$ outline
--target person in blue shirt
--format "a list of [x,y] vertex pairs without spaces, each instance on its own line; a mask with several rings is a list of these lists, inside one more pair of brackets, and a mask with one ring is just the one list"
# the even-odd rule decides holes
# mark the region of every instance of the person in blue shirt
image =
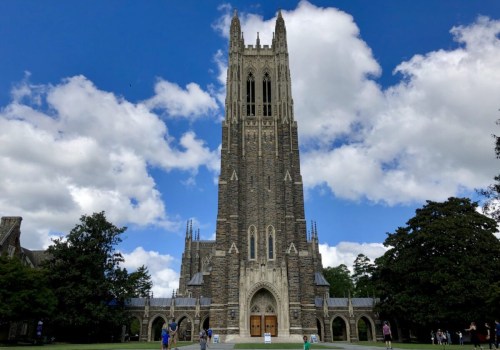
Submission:
[[207,332],[208,340],[209,344],[211,342],[212,334],[212,329],[210,328],[208,328]]
[[162,346],[162,350],[167,350],[169,347],[169,334],[166,323],[165,322],[162,328],[161,338]]
[[176,324],[174,317],[169,325],[170,346],[169,349],[172,349],[172,343],[175,348],[176,348],[177,340],[177,332],[178,328],[177,323]]

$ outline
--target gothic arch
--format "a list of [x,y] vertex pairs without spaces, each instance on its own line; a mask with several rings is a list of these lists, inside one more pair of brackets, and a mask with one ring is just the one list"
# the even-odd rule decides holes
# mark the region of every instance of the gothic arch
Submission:
[[[155,341],[160,339],[161,333],[161,328],[164,323],[168,323],[168,321],[164,314],[158,313],[154,313],[150,319],[148,327],[148,341]],[[159,331],[158,330],[158,324],[160,324]]]
[[[368,333],[368,341],[376,341],[376,332],[375,323],[372,318],[372,317],[367,314],[364,314],[364,313],[359,315],[356,319],[356,330],[358,327],[359,321],[363,320],[369,326]],[[359,341],[359,330],[357,330],[357,335]]]
[[319,341],[324,341],[325,332],[324,327],[324,323],[320,318],[316,317],[317,330],[317,334],[319,338]]
[[257,229],[255,225],[250,225],[248,228],[247,232],[248,238],[248,259],[251,260],[257,260],[258,258],[258,234]]
[[178,336],[179,340],[190,341],[193,339],[194,323],[191,317],[186,313],[182,313],[178,318],[176,322],[178,325]]
[[212,254],[209,254],[203,259],[202,264],[202,272],[210,272],[211,268],[211,264]]
[[[330,320],[330,325],[332,337],[332,341],[350,341],[351,337],[351,333],[349,321],[344,315],[338,313],[334,314],[333,314]],[[338,339],[339,335],[334,332],[335,322],[337,318],[342,322],[343,330],[344,331],[345,329],[345,335],[343,331],[342,338],[343,339]]]
[[270,260],[275,260],[276,258],[276,245],[275,240],[276,242],[275,235],[275,230],[273,226],[269,225],[266,229],[266,251],[267,259]]
[[278,306],[281,302],[281,299],[278,292],[272,284],[268,282],[258,282],[248,290],[247,298],[246,302],[249,306],[252,300],[255,295],[259,290],[264,289],[270,292],[273,296],[278,304]]

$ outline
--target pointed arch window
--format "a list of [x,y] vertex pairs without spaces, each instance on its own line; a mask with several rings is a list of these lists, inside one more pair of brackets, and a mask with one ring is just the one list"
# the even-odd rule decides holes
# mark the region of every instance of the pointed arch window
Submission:
[[254,77],[252,73],[249,73],[248,77],[247,78],[247,91],[246,89],[247,95],[247,116],[255,116],[255,81]]
[[266,116],[270,116],[272,115],[271,110],[271,81],[270,77],[268,73],[265,73],[263,81],[263,115]]
[[257,241],[257,235],[255,226],[251,225],[249,228],[248,233],[248,258],[251,260],[255,260],[257,257],[256,251]]
[[269,251],[269,259],[274,259],[274,251],[273,246],[274,248],[274,242],[273,235],[271,234],[269,234],[269,239],[268,237],[269,243],[268,241]]
[[271,225],[267,227],[267,257],[270,261],[275,259],[275,232],[274,227]]

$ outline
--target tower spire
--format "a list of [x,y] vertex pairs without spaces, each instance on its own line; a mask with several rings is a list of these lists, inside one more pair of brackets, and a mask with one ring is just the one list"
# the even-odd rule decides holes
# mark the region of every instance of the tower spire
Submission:
[[235,9],[233,15],[231,22],[230,31],[230,47],[231,51],[235,49],[238,49],[240,45],[241,29],[240,21],[238,15],[237,9]]

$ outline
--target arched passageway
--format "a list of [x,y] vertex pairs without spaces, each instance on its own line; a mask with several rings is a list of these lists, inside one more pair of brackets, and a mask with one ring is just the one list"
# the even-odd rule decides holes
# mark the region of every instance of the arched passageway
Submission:
[[178,324],[179,328],[178,339],[181,341],[192,341],[192,322],[190,318],[186,316],[184,316],[179,319]]
[[203,322],[202,327],[203,330],[208,330],[210,327],[210,323],[209,319],[211,318],[207,317],[206,317]]
[[320,320],[318,319],[316,319],[317,327],[317,331],[318,339],[319,341],[323,341],[322,325]]
[[164,325],[165,321],[161,316],[157,316],[153,321],[152,323],[151,330],[152,341],[159,341],[161,338],[161,334],[162,326]]
[[372,325],[370,321],[367,317],[363,316],[358,321],[358,340],[363,341],[369,340],[373,340],[373,338]]
[[128,339],[125,340],[135,341],[138,341],[140,338],[141,327],[140,326],[140,322],[139,318],[135,317],[134,316],[126,326],[126,334],[128,334]]
[[335,317],[332,323],[332,337],[333,341],[346,341],[348,340],[347,327],[345,321],[340,317]]

